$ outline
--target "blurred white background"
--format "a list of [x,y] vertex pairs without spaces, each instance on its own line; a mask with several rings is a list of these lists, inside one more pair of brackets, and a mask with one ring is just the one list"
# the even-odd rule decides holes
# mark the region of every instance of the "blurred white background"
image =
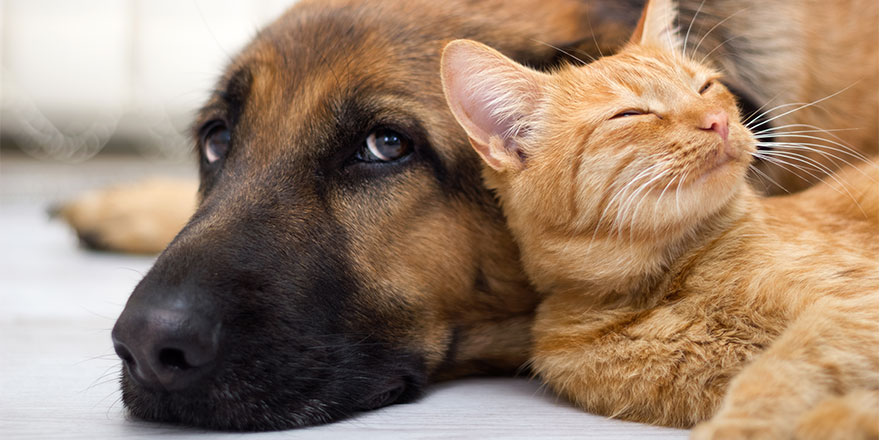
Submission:
[[13,144],[35,157],[71,162],[82,162],[111,144],[135,149],[148,156],[176,160],[190,157],[191,148],[186,135],[191,118],[220,74],[224,65],[260,28],[283,12],[295,0],[0,0],[0,141]]

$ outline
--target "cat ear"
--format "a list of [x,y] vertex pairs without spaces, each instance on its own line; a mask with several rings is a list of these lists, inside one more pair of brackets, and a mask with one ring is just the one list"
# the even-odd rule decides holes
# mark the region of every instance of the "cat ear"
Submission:
[[441,63],[441,75],[444,92],[449,106],[456,119],[466,132],[473,147],[487,164],[498,171],[519,170],[523,168],[523,157],[519,141],[526,117],[534,110],[541,94],[541,73],[522,66],[492,48],[470,40],[456,40],[449,43],[444,50]]
[[642,15],[633,34],[630,39],[631,43],[642,45],[651,45],[678,52],[683,47],[676,24],[678,15],[678,9],[674,0],[648,0],[643,10]]

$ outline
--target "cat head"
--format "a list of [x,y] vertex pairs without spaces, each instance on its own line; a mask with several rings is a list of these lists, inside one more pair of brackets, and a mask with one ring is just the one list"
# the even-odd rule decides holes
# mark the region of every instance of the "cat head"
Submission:
[[629,237],[645,234],[653,237],[660,231],[682,231],[723,208],[742,187],[755,145],[750,132],[742,125],[735,98],[720,81],[720,73],[687,57],[673,24],[678,12],[670,0],[650,0],[628,45],[618,53],[582,66],[569,66],[548,74],[532,70],[477,42],[457,39],[446,46],[442,61],[442,79],[449,106],[487,166],[484,175],[488,185],[497,190],[512,227],[522,222],[571,233],[607,234],[622,231]]

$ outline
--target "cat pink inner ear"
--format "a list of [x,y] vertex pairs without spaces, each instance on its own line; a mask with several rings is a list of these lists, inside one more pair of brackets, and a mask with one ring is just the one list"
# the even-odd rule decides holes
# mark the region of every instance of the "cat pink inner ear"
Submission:
[[444,91],[448,103],[454,115],[469,137],[474,148],[488,165],[498,170],[521,169],[522,163],[518,140],[519,129],[528,110],[534,106],[534,93],[536,89],[532,72],[485,45],[470,40],[457,40],[448,44],[443,53],[441,73]]
[[648,0],[643,10],[642,15],[630,40],[631,43],[654,46],[668,49],[676,52],[681,50],[683,44],[676,25],[678,18],[678,9],[675,0]]

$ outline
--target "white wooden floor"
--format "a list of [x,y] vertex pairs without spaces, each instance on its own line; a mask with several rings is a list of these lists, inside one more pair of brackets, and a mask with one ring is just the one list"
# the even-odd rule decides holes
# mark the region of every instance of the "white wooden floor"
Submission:
[[0,160],[0,439],[68,439],[151,438],[160,436],[164,439],[229,437],[240,438],[344,438],[373,439],[502,438],[685,439],[688,432],[622,422],[586,414],[540,389],[537,383],[511,378],[480,378],[460,380],[433,386],[424,398],[413,404],[398,405],[330,425],[293,431],[253,434],[224,434],[128,420],[121,406],[117,386],[119,365],[111,346],[109,332],[131,289],[152,263],[151,258],[92,253],[78,248],[74,236],[62,225],[46,218],[46,204],[85,188],[129,179],[157,171],[177,175],[193,174],[188,165],[161,165],[128,159],[100,159],[81,165],[42,163],[6,153]]

